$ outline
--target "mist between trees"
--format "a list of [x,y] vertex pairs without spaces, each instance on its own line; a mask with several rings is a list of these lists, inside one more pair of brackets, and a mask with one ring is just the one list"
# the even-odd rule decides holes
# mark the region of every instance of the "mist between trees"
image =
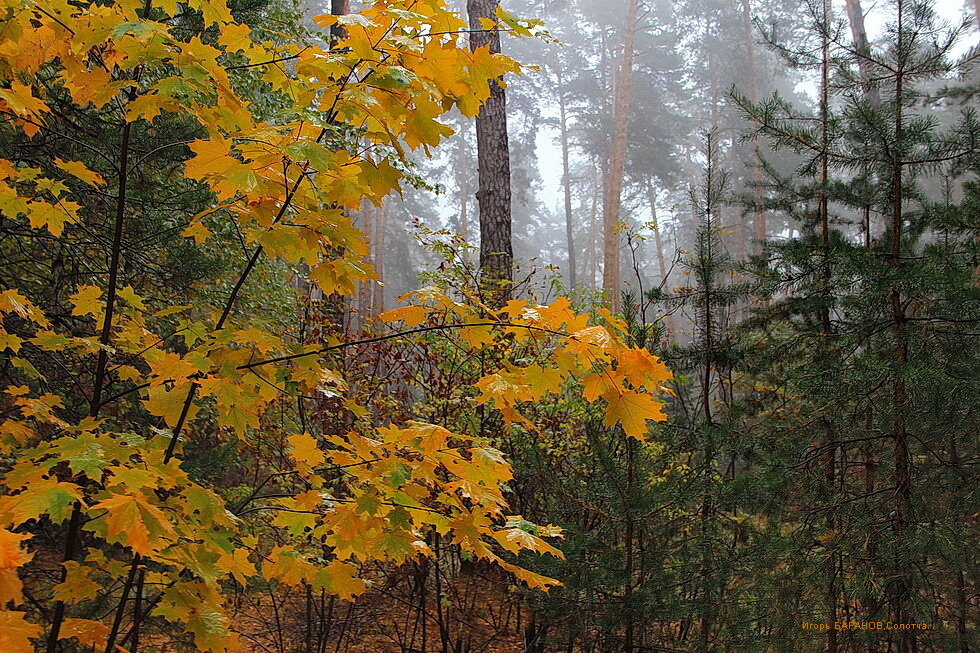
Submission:
[[905,0],[533,0],[376,0],[113,0],[101,3],[0,0],[0,389],[0,652],[231,651],[398,653],[730,651],[968,652],[977,648],[978,291],[980,2]]

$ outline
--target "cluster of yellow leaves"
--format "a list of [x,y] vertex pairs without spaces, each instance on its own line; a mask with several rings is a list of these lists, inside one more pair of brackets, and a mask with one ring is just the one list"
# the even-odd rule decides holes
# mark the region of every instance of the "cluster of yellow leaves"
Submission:
[[511,300],[498,311],[478,302],[459,303],[433,286],[408,295],[419,303],[387,311],[380,316],[382,320],[416,326],[428,321],[434,324],[457,325],[457,337],[467,347],[475,351],[500,347],[504,335],[513,343],[547,348],[549,365],[534,363],[518,365],[505,361],[501,370],[483,376],[475,385],[481,392],[475,401],[498,408],[507,423],[518,423],[532,430],[535,426],[520,413],[520,404],[543,401],[547,396],[565,392],[567,379],[575,379],[581,386],[582,396],[591,403],[603,399],[606,426],[621,425],[627,436],[643,440],[648,430],[647,421],[663,421],[662,402],[657,398],[672,375],[662,361],[644,348],[632,347],[626,343],[624,324],[604,309],[600,313],[601,324],[591,324],[589,315],[576,313],[567,299],[561,297],[548,305],[531,305],[526,301]]
[[[25,217],[32,228],[44,228],[54,236],[61,236],[66,223],[77,222],[80,205],[68,199],[70,190],[62,181],[43,177],[40,169],[24,167],[15,168],[8,161],[0,160],[0,211],[9,218]],[[81,162],[70,162],[70,164],[57,160],[58,166],[70,174],[95,179],[98,175],[90,171]]]
[[[247,444],[272,405],[286,393],[345,392],[346,384],[311,348],[255,327],[245,319],[183,306],[158,306],[132,289],[82,283],[69,296],[70,314],[89,330],[68,333],[16,288],[0,292],[0,345],[27,381],[5,389],[0,449],[5,461],[0,498],[0,651],[30,651],[44,628],[27,620],[18,569],[34,563],[28,533],[42,520],[61,525],[76,511],[85,532],[122,549],[93,547],[63,564],[64,581],[51,588],[51,599],[69,603],[112,602],[130,565],[142,564],[147,586],[162,588],[151,614],[184,625],[200,650],[225,651],[240,645],[221,594],[230,578],[243,585],[257,575],[288,585],[304,583],[349,599],[366,589],[358,571],[364,562],[428,555],[427,534],[435,532],[478,556],[495,561],[536,587],[555,583],[503,561],[493,548],[561,554],[542,538],[560,535],[558,529],[507,518],[502,488],[511,470],[488,442],[426,424],[359,429],[327,440],[299,432],[286,440],[293,461],[276,476],[301,479],[305,490],[274,498],[256,495],[232,508],[220,494],[193,481],[181,466],[179,443],[195,437],[195,420],[213,420],[223,437]],[[482,48],[472,52],[459,34],[467,25],[438,1],[378,0],[357,16],[319,18],[321,27],[342,21],[347,37],[332,50],[312,43],[282,45],[257,38],[248,26],[236,22],[224,0],[119,0],[91,5],[62,0],[0,0],[0,120],[31,139],[58,122],[55,102],[73,104],[73,110],[149,129],[165,112],[195,120],[204,137],[165,148],[189,148],[182,174],[211,190],[215,204],[186,223],[183,236],[204,245],[218,220],[232,221],[246,243],[290,264],[304,263],[324,293],[351,293],[372,271],[362,262],[366,244],[343,210],[397,192],[409,150],[434,148],[452,130],[439,119],[454,107],[471,117],[488,95],[488,81],[518,70],[515,62]],[[0,160],[0,214],[29,238],[77,238],[87,216],[84,196],[121,194],[121,169],[92,169],[83,162],[53,159],[36,168]],[[69,397],[45,391],[46,379],[30,362],[38,351],[89,372],[96,356],[105,356],[110,389],[140,397],[133,414],[76,418],[68,408],[90,400],[84,393]],[[86,646],[104,647],[109,627],[98,621],[68,618],[59,633]],[[288,107],[271,120],[259,116],[241,82],[246,78]],[[181,13],[199,12],[211,36],[190,36]],[[92,335],[102,331],[111,297],[115,300],[106,345]],[[473,344],[492,344],[491,333],[473,328],[465,336]],[[531,325],[530,306],[511,316]],[[337,495],[336,473],[345,477],[345,491]],[[553,369],[539,372],[555,382]]]
[[[544,588],[556,582],[506,563],[490,546],[495,539],[507,550],[527,549],[561,555],[559,551],[537,536],[515,537],[512,526],[499,527],[507,506],[501,485],[512,479],[511,469],[500,453],[484,439],[462,436],[437,425],[415,422],[404,427],[388,426],[368,435],[357,432],[326,438],[331,448],[321,449],[311,435],[290,436],[290,450],[305,481],[315,489],[267,504],[260,509],[279,513],[272,522],[295,536],[311,533],[330,547],[337,561],[333,569],[355,569],[356,560],[375,559],[399,562],[418,555],[432,555],[426,534],[434,533],[444,536],[475,556],[502,565],[533,586]],[[295,585],[301,581],[320,587],[328,579],[327,588],[342,596],[358,593],[364,583],[348,573],[342,585],[337,585],[341,577],[297,561],[297,551],[289,546],[279,548],[266,564],[270,575]],[[326,473],[341,470],[346,478],[344,496],[333,495]],[[553,527],[541,527],[541,536],[558,536],[561,532]]]
[[[0,37],[0,68],[37,81],[29,85],[15,79],[0,94],[0,113],[30,136],[41,130],[50,111],[45,95],[64,92],[79,107],[97,109],[118,102],[129,121],[151,121],[163,111],[193,116],[209,135],[188,145],[194,156],[185,163],[186,176],[205,182],[216,194],[224,213],[235,219],[248,242],[262,245],[270,254],[312,266],[311,276],[327,293],[352,291],[355,282],[371,275],[362,262],[365,242],[341,212],[368,198],[376,202],[397,188],[401,176],[396,163],[410,149],[434,147],[453,130],[438,119],[454,106],[471,117],[489,94],[487,81],[518,69],[515,63],[484,48],[472,52],[458,40],[465,23],[438,2],[410,3],[380,0],[354,17],[320,16],[323,27],[341,19],[347,34],[343,47],[328,50],[313,44],[276,45],[251,38],[249,27],[235,22],[223,1],[193,0],[187,4],[221,32],[215,44],[187,37],[170,17],[177,13],[177,2],[152,3],[149,16],[143,14],[144,1],[128,0],[82,8],[66,0],[2,0],[0,8],[10,13]],[[0,210],[9,218],[26,217],[32,227],[44,227],[59,236],[66,223],[77,222],[79,206],[61,197],[69,190],[60,180],[42,178],[37,169],[18,169],[0,160]],[[245,68],[292,104],[296,118],[269,122],[252,117],[249,100],[235,90],[233,69]],[[105,180],[79,162],[57,162],[56,167],[76,181],[100,186]],[[216,211],[209,210],[186,225],[184,234],[200,243],[211,236],[205,220]],[[383,149],[359,148],[338,141],[338,122],[357,132],[361,140]],[[138,71],[150,66],[165,66],[173,73],[141,86]],[[61,64],[56,74],[42,77],[37,73],[56,60]]]

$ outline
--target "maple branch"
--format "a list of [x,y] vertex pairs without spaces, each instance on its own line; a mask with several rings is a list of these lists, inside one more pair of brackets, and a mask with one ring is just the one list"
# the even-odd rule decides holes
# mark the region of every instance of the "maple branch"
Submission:
[[299,52],[299,53],[267,61],[231,66],[227,66],[225,70],[237,70],[244,69],[266,65],[270,65],[286,61],[294,60],[300,57],[305,51],[309,49],[308,45]]
[[194,140],[188,140],[184,141],[179,141],[159,146],[147,152],[134,163],[133,167],[134,169],[139,168],[144,161],[156,153],[172,147],[189,144],[195,142]]
[[[112,245],[110,255],[109,274],[105,310],[100,337],[101,347],[98,352],[94,382],[89,411],[90,417],[97,418],[100,410],[108,363],[108,348],[112,341],[112,327],[116,301],[126,203],[128,175],[128,162],[132,122],[127,120],[123,126],[120,147],[120,161],[118,169],[118,189]],[[66,538],[67,542],[63,562],[67,562],[72,559],[79,532],[82,507],[81,501],[75,501]],[[47,644],[47,653],[56,653],[61,627],[65,617],[66,603],[60,599],[55,606],[51,629]],[[68,573],[68,568],[62,564],[61,583],[66,581]],[[130,100],[134,100],[135,92],[130,92]]]
[[538,331],[569,338],[578,341],[573,335],[564,332],[537,326],[500,322],[482,322],[480,323],[454,324],[432,325],[360,340],[333,345],[307,352],[288,355],[240,365],[236,369],[245,370],[269,364],[289,361],[355,346],[375,343],[427,332],[474,327],[495,326],[513,328],[523,328],[529,330]]
[[43,123],[35,121],[5,109],[0,109],[0,115],[7,115],[43,130],[58,137],[66,140],[77,146],[87,150],[93,153],[108,163],[113,169],[119,171],[114,161],[102,151],[92,146],[69,135],[51,128]]
[[[221,314],[212,332],[217,332],[224,328],[224,324],[228,317],[246,280],[251,273],[264,249],[263,245],[259,245],[250,258],[246,266],[240,275],[227,300]],[[195,381],[191,385],[186,396],[177,422],[172,432],[164,457],[164,463],[168,462],[173,457],[178,439],[200,384]],[[287,193],[277,214],[271,223],[269,229],[280,222],[291,205],[300,186],[307,177],[305,173],[310,167],[309,160],[300,166],[304,174],[300,174]],[[326,122],[331,125],[335,122],[338,110],[337,105],[340,96],[349,83],[359,63],[358,62],[344,78],[327,114]],[[322,127],[314,142],[318,143],[326,136],[329,131],[327,127]]]
[[[253,512],[257,512],[263,510],[273,510],[285,512],[304,514],[321,515],[329,514],[330,511],[326,511],[304,510],[271,505],[267,506],[258,506],[235,514],[240,517]],[[394,507],[399,507],[411,510],[419,510],[442,515],[441,511],[423,506],[413,506],[394,502],[380,501],[379,504]],[[337,503],[357,503],[357,499],[337,498],[329,498],[326,502]],[[269,495],[269,498],[280,498],[291,497],[294,495],[289,494],[285,495]]]
[[119,632],[125,610],[124,609],[129,597],[130,592],[133,586],[136,574],[138,570],[141,556],[135,553],[124,585],[120,602],[116,610],[112,626],[107,638],[106,653],[112,653],[115,649],[115,642]]

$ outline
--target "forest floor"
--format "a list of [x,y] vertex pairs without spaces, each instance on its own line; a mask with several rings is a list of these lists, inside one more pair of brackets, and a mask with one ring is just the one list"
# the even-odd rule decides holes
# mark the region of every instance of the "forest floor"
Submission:
[[[450,587],[444,589],[439,602],[431,577],[420,583],[418,577],[397,570],[378,576],[370,590],[353,602],[334,600],[322,604],[314,597],[313,618],[307,618],[305,594],[300,590],[285,604],[275,603],[269,595],[242,597],[235,625],[242,632],[251,634],[243,641],[251,643],[249,653],[283,650],[307,650],[303,645],[311,640],[311,650],[318,651],[316,642],[320,643],[319,653],[436,653],[446,650],[473,653],[517,653],[524,650],[523,635],[529,614],[526,608],[522,608],[517,594],[504,590],[497,573],[478,571],[462,572]],[[309,633],[307,623],[312,623],[316,632]],[[319,619],[319,614],[326,614],[327,620]]]

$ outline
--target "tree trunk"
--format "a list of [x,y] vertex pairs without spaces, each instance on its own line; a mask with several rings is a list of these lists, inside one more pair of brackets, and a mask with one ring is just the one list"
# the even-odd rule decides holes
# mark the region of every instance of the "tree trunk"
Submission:
[[620,239],[617,227],[620,219],[621,195],[626,155],[635,37],[637,25],[638,0],[628,0],[628,8],[625,28],[623,52],[616,80],[613,109],[614,129],[607,180],[603,202],[603,289],[616,312],[620,307],[621,272],[620,267]]
[[[331,0],[331,9],[330,13],[333,15],[345,15],[350,13],[349,0]],[[330,27],[330,38],[332,47],[339,40],[345,38],[346,32],[343,27],[338,24],[335,24]]]
[[624,590],[624,609],[626,613],[626,623],[624,637],[624,650],[629,653],[634,652],[636,635],[635,630],[635,612],[633,596],[636,557],[635,540],[636,521],[633,508],[636,490],[636,454],[638,441],[632,438],[627,438],[625,443],[627,448],[627,480],[625,502],[625,530],[624,539],[626,584]]
[[[859,52],[865,51],[868,46],[868,40],[864,20],[864,14],[861,5],[860,0],[845,0],[845,10],[847,14],[853,42]],[[866,63],[859,61],[859,65],[863,69]]]
[[[368,240],[368,249],[365,259],[365,263],[374,266],[377,252],[377,244],[374,237],[374,220],[376,208],[371,202],[365,199],[361,203],[359,214],[359,227]],[[369,279],[360,282],[357,297],[356,324],[357,328],[363,328],[372,313],[371,302],[373,295],[372,285],[374,281]]]
[[373,253],[375,271],[377,278],[373,286],[371,308],[373,317],[384,311],[384,265],[385,235],[388,209],[386,203],[375,210],[375,231]]
[[[753,155],[753,193],[756,205],[754,212],[754,236],[757,241],[757,251],[761,254],[764,248],[768,232],[765,212],[761,207],[763,175],[761,163],[758,159],[760,148],[760,142],[757,136],[752,139]],[[748,91],[750,101],[754,104],[758,102],[758,91],[756,73],[754,44],[752,36],[751,7],[748,0],[741,0],[743,16],[743,34],[747,72],[749,78]]]
[[473,170],[475,162],[472,157],[472,150],[470,146],[469,125],[464,123],[457,133],[458,144],[452,156],[455,163],[454,176],[458,191],[459,212],[457,226],[457,232],[470,242],[470,209],[473,193],[472,184]]
[[872,106],[877,107],[881,104],[878,92],[869,87],[870,69],[869,62],[866,58],[870,52],[870,46],[866,31],[863,12],[860,0],[845,0],[845,9],[850,27],[854,48],[858,54],[857,62],[862,82],[865,87],[865,94]]
[[[478,169],[479,188],[476,194],[480,212],[480,266],[483,277],[498,287],[498,301],[506,301],[506,291],[501,287],[511,279],[512,262],[510,165],[506,113],[506,102],[504,89],[496,79],[490,82],[490,96],[476,117]],[[494,53],[500,53],[500,38],[497,29],[483,30],[480,24],[480,18],[494,19],[498,0],[468,0],[467,5],[471,32],[470,41],[473,50],[486,46]]]
[[593,158],[593,180],[590,212],[589,217],[589,247],[588,251],[589,259],[589,286],[591,290],[597,288],[598,270],[598,249],[599,231],[598,227],[599,199],[603,188],[600,181],[601,176],[598,166]]
[[[746,213],[744,205],[736,206],[735,241],[736,250],[735,255],[736,261],[744,261],[746,256]],[[731,165],[731,170],[734,171],[738,168],[738,153],[737,134],[738,130],[733,125],[733,133],[731,137],[730,151]]]
[[[651,225],[654,232],[654,240],[657,260],[660,277],[660,288],[666,291],[668,284],[668,274],[666,266],[661,234],[656,205],[656,194],[652,180],[647,179],[647,189],[648,199],[651,215]],[[665,317],[667,336],[667,341],[672,342],[675,329],[673,314],[667,311]]]
[[[829,363],[834,355],[831,350],[830,285],[831,280],[829,226],[829,136],[828,132],[829,110],[829,85],[831,13],[829,0],[822,1],[821,73],[820,96],[820,159],[818,212],[821,255],[820,278],[819,334],[820,358],[823,364]],[[837,579],[838,557],[835,551],[836,531],[836,509],[830,508],[827,513],[825,524],[828,536],[827,549],[825,598],[828,624],[837,624],[838,584]],[[828,506],[833,506],[836,500],[837,437],[833,425],[824,417],[822,424],[825,436],[823,445],[825,449],[824,473]],[[832,627],[827,631],[826,648],[827,653],[838,653],[838,632]]]
[[573,233],[572,199],[569,156],[569,143],[567,117],[567,109],[564,95],[562,91],[563,81],[559,70],[557,82],[559,87],[558,93],[560,126],[560,136],[562,152],[563,186],[566,239],[568,258],[569,289],[574,290],[577,285],[577,275],[576,254]]
[[458,174],[459,182],[459,199],[460,207],[458,228],[460,235],[466,236],[469,231],[469,201],[471,194],[469,187],[468,178],[466,174]]
[[[909,538],[911,497],[910,462],[906,417],[906,385],[904,377],[908,356],[907,318],[898,282],[902,267],[901,241],[903,234],[903,163],[900,158],[901,147],[896,147],[892,152],[891,227],[891,242],[889,263],[896,278],[890,291],[892,325],[894,336],[894,375],[892,381],[892,438],[894,450],[894,466],[895,498],[893,527],[896,547],[906,547]],[[895,73],[895,97],[894,142],[896,146],[904,141],[904,105],[903,92],[905,55],[903,49],[903,33],[904,3],[900,0],[897,4],[897,69]],[[910,561],[897,560],[890,600],[893,618],[897,623],[906,624],[912,621],[908,606],[911,596],[911,584],[909,574]],[[901,630],[899,652],[912,653],[917,649],[914,630]]]

